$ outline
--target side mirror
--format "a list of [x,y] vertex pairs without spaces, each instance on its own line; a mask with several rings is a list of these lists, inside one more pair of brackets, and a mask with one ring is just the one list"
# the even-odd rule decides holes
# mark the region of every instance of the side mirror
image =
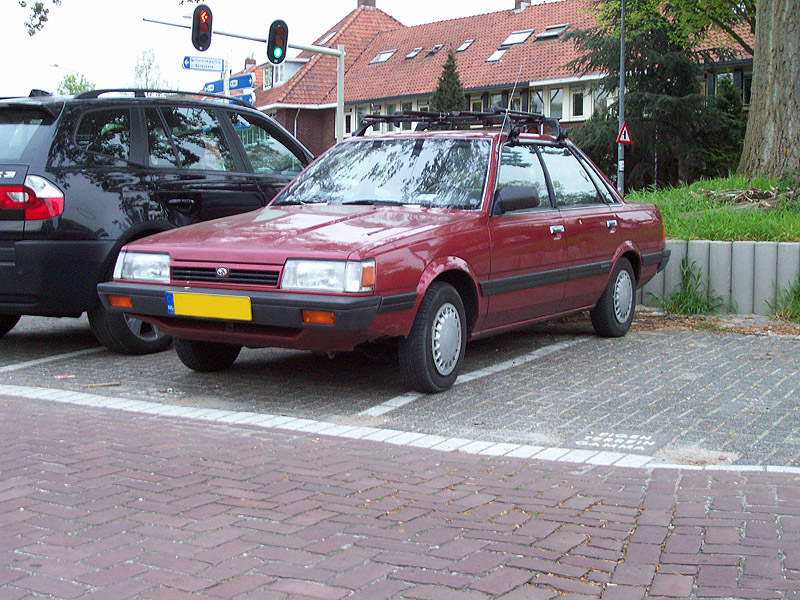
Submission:
[[539,195],[536,187],[530,186],[508,186],[497,191],[492,215],[497,216],[509,212],[537,208],[540,204]]

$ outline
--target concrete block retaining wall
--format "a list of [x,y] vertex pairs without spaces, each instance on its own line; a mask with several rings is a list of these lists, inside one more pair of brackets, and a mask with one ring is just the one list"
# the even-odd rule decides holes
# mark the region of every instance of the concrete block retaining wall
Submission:
[[778,295],[790,287],[800,275],[800,243],[756,242],[723,242],[699,240],[695,241],[667,240],[667,248],[671,250],[671,257],[665,271],[661,272],[640,291],[638,301],[646,306],[659,306],[658,298],[680,287],[681,274],[680,267],[683,257],[688,256],[689,263],[695,262],[695,271],[700,273],[702,282],[710,295],[722,297],[724,304],[720,312],[767,315],[771,312],[768,303],[775,303]]

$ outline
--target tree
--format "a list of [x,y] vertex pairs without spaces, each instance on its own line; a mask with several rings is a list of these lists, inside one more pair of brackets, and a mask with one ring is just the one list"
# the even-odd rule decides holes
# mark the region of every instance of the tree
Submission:
[[137,57],[134,69],[134,87],[138,88],[151,89],[168,88],[173,86],[169,82],[162,78],[161,69],[157,63],[154,50],[151,48],[144,51]]
[[432,111],[443,112],[464,110],[467,105],[467,101],[461,81],[457,70],[455,54],[452,48],[448,51],[448,55],[443,65],[442,72],[439,78],[437,87],[432,94],[430,101],[430,108]]
[[753,70],[753,83],[749,117],[739,172],[748,176],[765,175],[775,177],[800,176],[800,65],[800,0],[758,0]]
[[57,88],[57,93],[63,95],[76,95],[82,92],[90,90],[94,90],[96,86],[92,83],[82,74],[69,73],[62,79]]

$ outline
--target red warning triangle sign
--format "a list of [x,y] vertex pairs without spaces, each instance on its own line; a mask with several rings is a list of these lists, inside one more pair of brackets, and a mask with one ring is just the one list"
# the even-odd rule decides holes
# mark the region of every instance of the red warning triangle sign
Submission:
[[627,126],[627,122],[624,121],[618,135],[616,142],[617,144],[621,144],[628,145],[632,144],[632,140]]

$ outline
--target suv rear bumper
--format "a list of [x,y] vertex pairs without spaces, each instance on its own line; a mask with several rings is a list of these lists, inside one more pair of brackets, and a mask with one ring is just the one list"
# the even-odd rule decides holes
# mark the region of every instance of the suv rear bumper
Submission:
[[5,250],[0,255],[0,313],[45,316],[77,316],[95,306],[97,302],[96,284],[104,278],[107,258],[113,251],[115,241],[63,240],[46,241],[32,240],[3,245]]

